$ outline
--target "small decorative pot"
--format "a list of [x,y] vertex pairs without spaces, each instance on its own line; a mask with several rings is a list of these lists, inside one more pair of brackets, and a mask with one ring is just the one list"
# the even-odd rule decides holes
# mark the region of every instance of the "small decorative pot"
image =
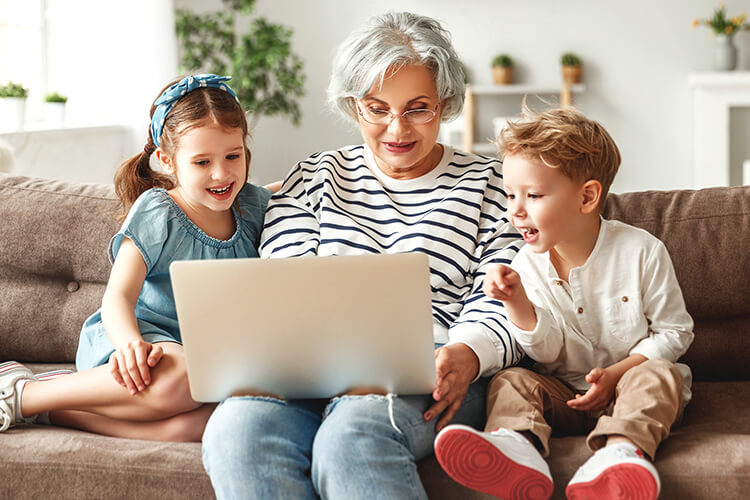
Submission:
[[574,84],[581,83],[582,79],[582,66],[562,65],[562,75],[563,81],[570,84]]
[[65,123],[65,115],[66,103],[60,102],[44,102],[44,114],[45,122],[52,125],[61,126]]
[[492,69],[493,73],[493,79],[495,84],[499,85],[503,85],[512,83],[513,79],[513,67],[494,66]]
[[734,36],[726,34],[716,34],[714,57],[714,69],[720,71],[735,70],[737,63],[737,48],[734,42]]
[[2,97],[0,100],[0,130],[8,132],[20,131],[24,129],[26,98],[19,97]]

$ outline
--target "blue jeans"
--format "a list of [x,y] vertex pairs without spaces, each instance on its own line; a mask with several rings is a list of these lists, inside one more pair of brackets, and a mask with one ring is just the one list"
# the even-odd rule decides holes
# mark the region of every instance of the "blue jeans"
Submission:
[[[419,479],[416,463],[432,454],[436,420],[424,422],[423,414],[433,402],[430,395],[395,397],[390,401],[384,396],[339,396],[331,400],[299,400],[285,401],[264,397],[233,397],[223,402],[215,411],[208,422],[203,438],[203,461],[218,499],[315,499],[320,497],[328,499],[426,499],[427,495]],[[480,380],[470,386],[462,405],[452,422],[466,424],[481,429],[485,419],[486,380]]]

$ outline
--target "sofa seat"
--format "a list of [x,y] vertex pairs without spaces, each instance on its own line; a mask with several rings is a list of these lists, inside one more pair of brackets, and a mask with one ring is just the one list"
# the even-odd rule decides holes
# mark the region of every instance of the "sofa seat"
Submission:
[[[15,427],[0,435],[4,458],[0,463],[0,476],[10,478],[9,491],[23,492],[18,498],[46,498],[54,491],[66,498],[66,492],[86,492],[86,498],[134,498],[159,492],[159,499],[214,498],[210,482],[202,467],[200,443],[167,443],[107,437],[81,431],[41,425]],[[659,449],[655,462],[662,479],[662,498],[683,500],[714,497],[717,478],[722,478],[722,499],[746,498],[750,487],[750,389],[750,381],[716,382],[694,382],[694,400],[687,408],[683,421],[673,432],[674,439],[668,439]],[[553,437],[549,464],[556,482],[554,498],[564,499],[565,486],[576,470],[590,455],[583,436]],[[431,499],[488,499],[492,497],[467,490],[456,483],[443,472],[432,456],[419,464],[420,474]],[[35,372],[64,368],[73,369],[71,364],[29,364]],[[716,415],[714,408],[722,408],[722,415]]]

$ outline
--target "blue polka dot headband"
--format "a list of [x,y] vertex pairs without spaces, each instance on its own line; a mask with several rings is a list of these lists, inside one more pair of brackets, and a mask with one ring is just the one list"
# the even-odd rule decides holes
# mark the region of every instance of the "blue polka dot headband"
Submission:
[[174,84],[164,91],[154,104],[156,108],[153,114],[150,127],[151,136],[156,147],[160,146],[160,137],[162,133],[166,117],[176,102],[186,94],[196,89],[206,87],[218,88],[227,92],[239,103],[239,101],[234,91],[224,82],[230,80],[232,76],[221,76],[213,74],[201,74],[184,77],[181,81]]

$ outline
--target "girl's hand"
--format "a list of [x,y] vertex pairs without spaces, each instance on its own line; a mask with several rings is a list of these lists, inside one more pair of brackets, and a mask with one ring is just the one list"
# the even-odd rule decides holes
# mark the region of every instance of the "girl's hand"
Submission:
[[575,399],[567,401],[567,405],[575,410],[586,411],[597,411],[605,408],[614,400],[616,385],[619,378],[612,374],[607,369],[599,368],[593,368],[586,376],[586,380],[591,386],[587,392],[583,395],[577,394]]
[[483,282],[483,290],[485,295],[503,301],[511,300],[522,286],[519,274],[507,265],[499,264],[488,269]]
[[143,390],[151,383],[150,369],[157,365],[163,354],[163,348],[158,344],[151,344],[141,338],[131,341],[116,349],[109,359],[109,368],[112,376],[118,384],[128,389],[131,395]]

